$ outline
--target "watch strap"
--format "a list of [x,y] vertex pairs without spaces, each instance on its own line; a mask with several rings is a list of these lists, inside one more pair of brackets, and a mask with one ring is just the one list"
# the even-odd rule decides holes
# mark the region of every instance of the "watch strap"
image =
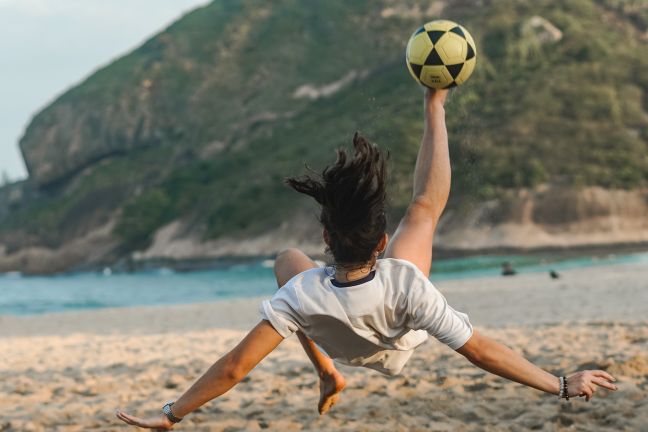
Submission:
[[172,413],[171,408],[171,407],[174,403],[175,402],[170,402],[163,406],[162,413],[173,423],[178,423],[183,420],[182,419],[177,417]]

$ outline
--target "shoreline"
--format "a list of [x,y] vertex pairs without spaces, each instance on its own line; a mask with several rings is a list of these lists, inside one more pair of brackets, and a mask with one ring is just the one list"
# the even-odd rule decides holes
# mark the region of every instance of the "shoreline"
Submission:
[[[584,245],[525,248],[505,247],[470,249],[445,248],[441,246],[436,247],[434,251],[435,259],[451,259],[470,258],[478,256],[488,256],[513,255],[527,257],[542,257],[548,255],[562,259],[590,256],[614,255],[622,255],[648,252],[648,242],[640,242],[636,243],[614,243],[598,245]],[[145,271],[166,268],[179,272],[186,272],[218,269],[276,259],[276,254],[263,254],[265,255],[244,256],[203,257],[178,259],[164,257],[133,260],[124,260],[114,266],[98,266],[82,267],[74,270],[93,271],[100,271],[107,267],[121,271],[132,272]],[[331,259],[326,253],[310,254],[311,259],[327,262]]]
[[[553,280],[544,272],[521,273],[513,277],[491,276],[435,281],[435,285],[445,296],[455,309],[468,313],[474,325],[496,328],[511,325],[551,324],[569,322],[613,321],[632,322],[648,319],[648,266],[642,263],[626,263],[574,268],[560,271],[561,279]],[[206,328],[219,328],[239,330],[250,329],[260,318],[258,308],[262,300],[270,296],[255,296],[194,303],[138,306],[73,310],[31,315],[0,315],[1,338],[41,335],[58,335],[76,332],[98,334],[128,334],[163,333],[178,331],[194,331]],[[79,322],[88,324],[79,328]]]
[[[100,272],[107,268],[111,271],[129,273],[167,268],[177,272],[187,272],[220,269],[274,259],[277,254],[261,254],[257,255],[229,255],[186,258],[159,257],[143,258],[122,257],[116,261],[85,264],[75,266],[65,271],[28,271],[22,272],[17,270],[7,271],[0,274],[19,273],[24,276],[51,276],[62,275],[80,272]],[[578,244],[570,246],[559,245],[522,248],[518,247],[492,247],[471,249],[436,246],[434,253],[435,259],[456,259],[483,256],[515,255],[526,257],[541,257],[549,255],[563,259],[588,256],[619,255],[648,252],[648,242],[640,241],[636,242],[615,242],[603,244]],[[315,253],[311,252],[320,248],[314,244],[295,246],[304,248],[309,251],[312,259],[328,262],[330,258],[325,252]]]
[[[185,273],[224,269],[242,265],[249,265],[261,263],[267,260],[274,260],[277,254],[270,255],[211,257],[185,259],[157,258],[134,260],[122,260],[111,265],[106,264],[86,266],[79,266],[64,272],[40,273],[14,271],[0,272],[0,277],[14,275],[21,277],[39,277],[58,276],[82,273],[101,273],[106,269],[111,273],[123,273],[127,274],[160,270],[169,270],[180,273]],[[543,258],[550,256],[558,262],[581,258],[598,258],[605,259],[610,256],[639,254],[648,253],[648,243],[617,243],[608,245],[579,245],[571,247],[558,247],[518,248],[503,247],[468,250],[437,247],[434,254],[435,260],[449,260],[479,257],[513,256],[531,258]],[[330,259],[327,254],[310,254],[311,259],[327,263]]]

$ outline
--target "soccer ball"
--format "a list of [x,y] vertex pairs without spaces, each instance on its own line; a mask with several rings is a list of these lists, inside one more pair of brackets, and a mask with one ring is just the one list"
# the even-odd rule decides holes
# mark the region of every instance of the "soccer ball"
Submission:
[[454,87],[465,82],[473,72],[476,62],[476,53],[474,40],[465,28],[454,22],[446,20],[436,20],[427,23],[414,32],[407,45],[406,54],[406,63],[409,70],[416,81],[425,86],[437,89]]

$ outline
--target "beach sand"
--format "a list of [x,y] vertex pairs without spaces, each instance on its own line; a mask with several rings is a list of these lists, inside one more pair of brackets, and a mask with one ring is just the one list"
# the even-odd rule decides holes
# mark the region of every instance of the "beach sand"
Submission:
[[[618,376],[619,391],[610,394],[601,389],[589,404],[581,398],[567,402],[483,372],[443,345],[432,339],[416,351],[400,377],[387,377],[371,370],[340,367],[348,382],[339,404],[321,418],[317,413],[317,379],[295,336],[285,341],[237,387],[188,417],[173,430],[221,431],[292,430],[405,431],[498,431],[502,430],[579,431],[648,431],[648,266],[636,264],[577,269],[562,272],[562,279],[552,281],[545,273],[441,282],[436,285],[456,308],[468,313],[476,328],[519,351],[541,367],[558,374],[585,368],[602,368]],[[234,346],[258,319],[258,298],[216,303],[74,312],[28,317],[0,317],[0,431],[44,431],[133,430],[113,417],[118,407],[143,416],[158,411],[165,402],[177,398],[208,366]]]

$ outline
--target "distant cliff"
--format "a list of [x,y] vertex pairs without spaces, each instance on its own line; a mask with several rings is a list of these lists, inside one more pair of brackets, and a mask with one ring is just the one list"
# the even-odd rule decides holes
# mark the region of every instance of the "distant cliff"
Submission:
[[[435,248],[439,256],[462,253],[489,253],[501,251],[531,252],[545,250],[567,251],[571,248],[590,249],[605,246],[610,248],[648,245],[648,189],[630,191],[610,190],[594,187],[578,190],[541,187],[536,190],[520,190],[508,193],[499,198],[461,209],[449,210],[442,218],[435,241]],[[271,255],[277,252],[276,248],[297,245],[312,255],[321,255],[324,250],[320,229],[312,215],[300,214],[262,235],[240,241],[226,237],[209,241],[203,240],[179,221],[175,221],[157,231],[151,246],[136,256],[137,260],[153,260],[157,259],[186,260],[210,257],[215,258],[231,256]]]
[[437,240],[439,247],[448,251],[483,251],[514,250],[529,251],[547,249],[567,250],[571,248],[590,249],[603,246],[614,247],[648,244],[648,189],[628,191],[603,189],[599,187],[590,187],[579,190],[562,188],[540,187],[534,190],[518,190],[503,194],[500,198],[481,203],[467,211],[450,211],[443,219]]
[[331,160],[333,148],[347,144],[356,129],[392,152],[391,215],[394,221],[407,204],[413,164],[421,132],[420,93],[403,64],[404,46],[410,33],[424,21],[440,17],[461,21],[476,38],[479,64],[470,82],[452,94],[447,109],[453,166],[453,190],[448,215],[439,235],[441,247],[472,252],[479,249],[553,247],[646,242],[645,192],[648,180],[648,8],[640,2],[604,0],[518,2],[514,1],[453,0],[432,2],[401,0],[304,2],[285,0],[267,3],[217,1],[188,14],[138,48],[95,73],[36,114],[19,143],[30,175],[25,184],[0,190],[0,271],[50,272],[160,257],[183,259],[271,254],[295,242],[320,250],[318,228],[310,222],[313,209],[309,202],[281,186],[283,177],[302,170],[304,161],[316,168]]

